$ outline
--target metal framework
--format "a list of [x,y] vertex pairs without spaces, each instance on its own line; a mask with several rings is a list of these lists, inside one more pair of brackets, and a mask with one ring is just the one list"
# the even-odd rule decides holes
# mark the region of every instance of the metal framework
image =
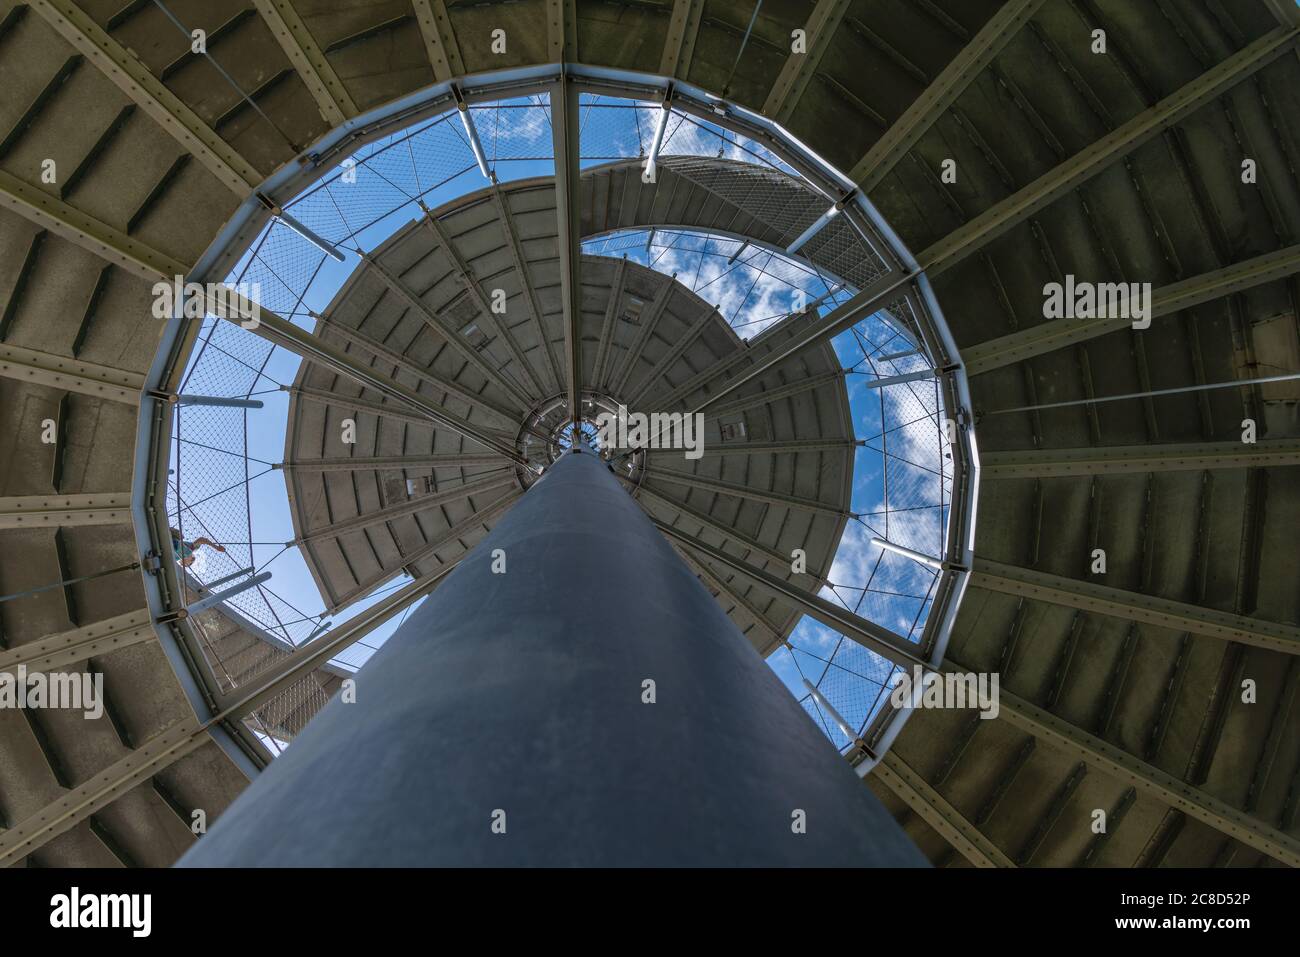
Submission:
[[[1274,0],[1280,22],[1288,25],[1219,66],[1138,117],[1143,123],[1125,125],[1076,158],[1065,163],[1007,201],[938,244],[938,259],[930,270],[935,273],[975,251],[1001,233],[1082,182],[1107,163],[1167,128],[1241,79],[1248,76],[1274,56],[1293,49],[1296,25],[1295,11],[1280,0]],[[1040,450],[1023,453],[1002,453],[985,457],[989,478],[1044,477],[1056,475],[1238,468],[1295,464],[1300,458],[1294,443],[1267,441],[1251,446],[1228,443],[1204,443],[1165,447]],[[981,562],[976,565],[972,583],[1019,595],[1027,594],[1024,589],[1048,590],[1052,596],[1044,600],[1175,628],[1294,653],[1296,629],[1176,603],[1148,604],[1143,596],[1115,589],[1080,592],[1080,588],[1091,584],[1062,578]],[[1180,808],[1180,801],[1189,801],[1193,810],[1182,809],[1232,836],[1290,863],[1296,863],[1295,840],[1271,831],[1260,832],[1257,821],[1247,816],[1229,814],[1201,791],[1188,790],[1178,781],[1141,762],[1120,761],[1108,752],[1116,750],[1104,742],[1062,723],[1051,714],[1014,698],[1007,713],[1024,728],[1077,755],[1090,766],[1101,768],[1125,781],[1136,774],[1141,788]],[[1018,27],[1015,17],[1029,18],[1038,4],[1013,0],[1006,5],[888,133],[884,144],[893,136],[900,157],[948,107],[983,64],[987,64]],[[45,195],[8,178],[0,180],[0,200],[28,217],[146,278],[183,274],[187,269],[181,264],[160,262],[161,255],[120,234],[106,234],[101,224],[89,221],[71,208],[55,206],[53,217]],[[1297,246],[1247,263],[1237,264],[1169,286],[1158,292],[1157,307],[1162,315],[1295,272]],[[975,374],[1082,341],[1128,324],[1126,320],[1117,324],[1094,323],[1049,329],[1036,327],[1002,340],[974,347],[966,372]],[[37,374],[55,376],[48,384],[124,402],[138,402],[143,385],[114,380],[98,385],[99,374],[129,376],[121,370],[89,370],[85,365],[66,373],[48,366],[60,357],[45,358],[39,353],[36,360],[25,362],[9,357],[0,366],[0,373],[41,381],[22,369],[35,369]],[[188,116],[147,88],[130,95],[162,124],[215,173],[225,169],[225,183],[238,193],[247,189],[248,180],[218,155],[215,161],[202,136],[215,134],[206,128],[194,129]],[[943,812],[942,800],[903,778],[896,756],[888,755],[878,770],[891,786],[909,792],[922,817],[935,818],[959,835],[954,843],[966,856],[998,863],[996,849],[983,846]],[[413,0],[438,81],[464,72],[442,0]],[[696,0],[675,0],[665,59],[665,75],[682,77],[689,75],[691,53],[704,5]],[[577,311],[572,301],[580,287],[575,274],[569,274],[569,303],[565,311],[570,405],[576,415],[581,391],[581,357]],[[571,2],[548,0],[548,14],[553,14],[547,43],[558,60],[576,60],[576,34]],[[828,332],[786,352],[773,345],[770,362],[756,357],[754,348],[736,357],[729,370],[745,363],[764,363],[748,371],[743,382],[728,381],[727,395],[746,385],[761,386],[760,377],[810,343],[822,342],[833,333]],[[787,88],[769,98],[769,104],[779,117],[798,99],[799,91],[816,67],[815,57],[789,62],[778,84]],[[771,400],[772,390],[714,405],[723,396],[711,394],[705,404],[714,416]],[[775,447],[758,448],[759,443],[741,443],[709,449],[710,453],[729,455],[798,450],[793,443],[769,443]],[[906,291],[920,295],[925,288],[924,276],[916,280],[907,266],[886,289],[883,298]],[[868,160],[868,153],[853,176],[865,186],[878,172],[882,178],[898,158]],[[129,69],[133,58],[127,51],[108,47],[95,62],[110,75],[123,61]],[[79,24],[55,24],[63,35],[78,43],[69,33],[81,35],[83,51],[86,44],[97,48],[100,38]],[[511,458],[496,445],[491,452],[471,453],[483,464],[511,462]],[[39,1],[35,4],[49,20],[71,4]],[[820,0],[815,15],[838,8],[842,16],[842,5],[834,0]],[[355,460],[337,460],[320,466],[321,470],[353,468]],[[722,369],[710,369],[700,384],[713,385],[721,380]],[[939,369],[946,385],[964,386],[964,379]],[[743,546],[745,541],[716,523],[712,529]],[[722,590],[723,581],[698,561],[697,566]],[[323,360],[315,353],[309,359],[337,369],[337,356]],[[861,302],[859,314],[883,303],[884,298]],[[785,387],[793,394],[813,386],[798,382]],[[664,496],[663,501],[682,514],[690,515],[682,506]],[[286,463],[287,468],[313,468],[317,463]],[[535,294],[530,288],[528,296],[540,325]],[[929,264],[934,247],[921,255],[921,265]],[[551,343],[543,341],[544,355],[551,360]],[[384,394],[409,403],[409,398],[385,390]],[[393,412],[417,421],[422,414]],[[1033,841],[1020,853],[1032,857]],[[766,554],[770,560],[785,561],[770,550]],[[672,393],[690,395],[684,384]],[[499,441],[491,432],[483,431],[481,437]],[[652,486],[641,486],[644,493],[655,496]],[[728,595],[740,605],[743,601],[731,590]],[[952,410],[959,416],[963,405],[958,401]],[[292,339],[284,329],[285,340],[274,340],[279,344]],[[299,46],[300,58],[308,59],[308,54]],[[156,374],[151,372],[148,381],[156,385]],[[266,0],[257,0],[259,8],[268,7]],[[149,403],[144,403],[144,415],[151,413]],[[955,580],[965,582],[965,576],[957,572]],[[1035,578],[1026,581],[1021,574],[1027,572]],[[602,355],[597,356],[598,381]],[[560,208],[577,206],[567,200]],[[1273,50],[1265,41],[1278,43]],[[526,79],[538,81],[540,73]],[[370,381],[380,382],[378,372]],[[929,817],[918,808],[928,808]],[[607,348],[602,334],[601,349]],[[842,316],[850,326],[854,320]],[[314,349],[298,346],[306,353]],[[1032,597],[1044,597],[1037,590]],[[1055,805],[1059,813],[1060,794]]]
[[[1138,759],[1124,750],[1078,728],[1048,711],[1002,689],[1000,693],[1001,714],[1009,724],[1111,776],[1117,780],[1126,782],[1213,828],[1290,866],[1300,866],[1300,841],[1257,818],[1233,807],[1203,790]],[[960,665],[946,660],[945,669],[965,671]]]
[[[1297,31],[1292,10],[1287,24],[1213,69],[921,254],[919,262],[935,275],[1088,179],[1107,164],[1181,120],[1295,45]],[[984,588],[1295,654],[1299,629],[980,560],[970,583]],[[66,0],[36,0],[35,7],[67,38],[237,194],[244,195],[260,177],[125,51]],[[1006,708],[1012,722],[1121,779],[1138,781],[1138,786],[1231,836],[1291,864],[1298,862],[1296,841],[1137,760],[1028,703],[1013,697]],[[1124,449],[1079,449],[1007,453],[986,457],[991,478],[1287,465],[1300,461],[1300,447],[1288,440],[1250,446],[1222,443]],[[1037,8],[1039,0],[1011,0],[860,164],[853,177],[865,186],[883,177]],[[700,405],[716,415],[772,399],[772,390],[718,403],[804,349],[828,340],[868,313],[905,293],[921,295],[925,282],[905,267],[805,332],[755,358],[756,348],[669,394],[682,399],[745,362],[754,363]],[[183,274],[188,269],[4,174],[0,174],[0,200],[21,214],[147,279]],[[60,358],[5,347],[0,374],[63,388],[136,404],[147,378],[121,371],[72,362],[65,372]],[[1293,273],[1300,257],[1294,247],[1165,287],[1157,293],[1157,314],[1165,314]],[[346,361],[347,354],[324,347],[272,314],[265,334],[272,340],[417,410],[408,414],[411,420],[434,420],[435,406],[376,371]],[[966,372],[975,374],[1100,335],[1128,324],[1109,320],[1054,328],[1038,327],[973,348]],[[922,814],[972,860],[999,864],[1010,861],[978,835],[967,832],[939,797],[908,779],[901,761],[887,756],[878,773]],[[561,210],[561,257],[570,257],[563,273],[567,395],[575,419],[579,416],[582,390],[577,232],[571,219],[568,234],[562,217],[574,214],[577,204],[569,193],[556,207]],[[436,77],[441,81],[463,72],[443,0],[414,0]],[[704,4],[690,0],[676,0],[664,58],[667,76],[686,76]],[[570,190],[576,182],[577,150],[568,143],[576,139],[578,82],[562,74],[553,125],[559,155],[572,160],[563,173],[557,163],[557,192],[563,178]],[[815,597],[661,524],[664,532],[684,546],[728,566],[811,614]],[[121,791],[115,789],[140,773],[119,764],[97,790],[72,792],[54,816],[62,822],[81,820]],[[576,59],[576,31],[571,2],[548,0],[548,47],[559,61]],[[94,510],[123,497],[88,496],[88,503],[58,505],[78,497],[61,497],[52,506],[25,513],[16,500],[6,500],[10,517],[48,512],[47,520],[68,525],[93,520]],[[767,104],[778,117],[786,114],[816,66],[816,57],[789,62]],[[212,721],[174,728],[185,741],[165,735],[139,752],[147,768],[189,752]],[[437,421],[491,450],[474,454],[482,464],[518,461],[513,448],[488,431],[446,415]],[[278,39],[311,89],[310,73],[327,86],[319,65],[329,66],[314,44],[294,43],[297,59],[285,36]],[[709,450],[723,455],[808,450],[812,445],[791,443],[736,443]],[[100,646],[87,628],[39,642],[71,641],[64,655]],[[350,469],[366,459],[286,464],[286,468]],[[820,0],[813,18],[843,16],[843,0]],[[739,605],[751,607],[704,564],[694,563]],[[712,480],[651,470],[650,475],[706,487]],[[836,629],[862,628],[862,622],[835,612]],[[521,403],[529,398],[499,379],[493,380]],[[965,385],[959,374],[940,368],[948,384]],[[607,344],[603,334],[596,364],[598,382]],[[256,0],[260,10],[287,8],[286,3]],[[715,524],[712,529],[744,546],[744,540]],[[329,96],[340,117],[349,104]],[[529,302],[540,324],[535,292],[528,289]],[[788,321],[772,328],[784,336],[794,325]],[[312,90],[326,117],[334,121],[317,90]],[[0,853],[8,853],[9,833],[0,837]],[[120,632],[136,637],[143,626],[136,624]],[[45,839],[57,832],[43,826],[34,831]],[[800,382],[784,387],[793,391],[816,387]],[[513,342],[506,339],[523,368],[528,369]],[[676,510],[689,515],[682,505],[663,497]],[[551,361],[551,343],[543,341],[544,355]],[[769,550],[768,559],[785,561]],[[518,258],[518,240],[510,238]],[[35,656],[38,648],[20,649]]]
[[787,569],[791,564],[789,555],[784,555],[733,528],[665,493],[647,480],[637,486],[627,481],[628,486],[639,494],[644,508],[646,497],[699,525],[727,541]]
[[682,473],[670,469],[655,467],[647,467],[646,474],[648,478],[694,488],[699,488],[766,503],[783,505],[804,511],[838,517],[846,514],[838,507],[799,496],[773,491],[756,489],[747,485],[702,475]]
[[412,362],[409,358],[389,348],[356,329],[339,322],[328,316],[316,316],[322,329],[369,353],[440,392],[495,415],[512,424],[517,421],[517,413],[471,389],[438,375],[430,369]]
[[458,43],[448,15],[445,0],[412,0],[417,19],[436,81],[445,82],[465,73]]
[[1034,599],[1182,632],[1200,634],[1293,655],[1300,654],[1300,628],[1128,591],[1097,583],[1063,577],[977,557],[971,581],[973,587]]
[[[1294,245],[1155,289],[1152,294],[1151,319],[1157,318],[1292,275],[1300,271],[1300,245]],[[968,375],[973,376],[1129,327],[1134,319],[1121,316],[1094,318],[1054,319],[1005,336],[974,345],[962,352]]]
[[101,365],[74,358],[55,355],[0,342],[0,376],[22,382],[29,382],[56,389],[70,391],[131,405],[139,405],[144,379],[142,374]]
[[242,198],[258,188],[263,176],[147,69],[136,56],[116,41],[72,0],[33,0],[31,5],[64,39],[85,56],[130,99],[182,145],[220,181]]
[[818,0],[805,26],[807,45],[806,52],[792,53],[787,59],[763,106],[763,113],[779,123],[786,122],[813,76],[850,4],[848,0]]
[[1230,442],[1186,443],[1158,445],[987,452],[981,457],[981,478],[996,480],[1114,474],[1270,467],[1300,465],[1300,439],[1265,439],[1254,443]]
[[[439,552],[461,547],[461,542],[465,537],[501,515],[518,500],[523,493],[517,489],[508,491],[494,502],[478,510],[445,531],[440,538],[430,541],[403,555],[400,565],[388,567],[339,598],[330,608],[330,614],[337,613],[357,599],[372,592],[388,582],[404,569],[414,568],[420,563],[436,557]],[[438,572],[455,561],[439,564]]]
[[692,537],[651,515],[656,526],[667,536],[705,557],[739,572],[777,599],[790,603],[801,611],[892,662],[907,667],[919,666],[929,669],[929,664],[922,656],[922,649],[896,634],[839,606],[743,561],[724,551]]
[[449,565],[443,572],[415,582],[369,608],[343,626],[312,643],[297,649],[279,666],[222,698],[213,716],[204,722],[192,717],[176,723],[47,806],[0,832],[0,866],[7,866],[21,860],[148,779],[205,744],[212,729],[229,720],[238,719],[262,706],[303,676],[431,592],[455,565]]
[[[582,417],[582,378],[580,244],[580,212],[578,207],[579,157],[580,128],[578,119],[579,93],[576,86],[563,73],[551,93],[551,126],[553,141],[559,258],[560,262],[562,318],[564,333],[567,402],[571,420],[577,426]],[[548,0],[549,4],[559,7],[561,0]],[[552,39],[552,53],[556,46]]]
[[684,545],[674,542],[674,549],[686,564],[691,568],[710,590],[725,598],[732,608],[740,608],[752,623],[753,627],[767,635],[770,641],[779,642],[783,639],[766,620],[758,609],[747,599],[743,597],[709,566],[696,559]]
[[975,866],[983,868],[1016,867],[1015,863],[1006,855],[973,824],[940,795],[926,780],[892,751],[884,755],[881,761],[871,769],[872,776],[880,781],[947,841],[959,853]]
[[273,466],[288,471],[311,472],[334,471],[370,471],[380,469],[413,469],[476,465],[500,465],[509,461],[499,454],[489,453],[445,453],[441,454],[400,456],[361,456],[342,458],[322,458],[283,462]]
[[663,76],[684,78],[689,75],[695,45],[704,9],[704,0],[673,0],[673,7],[664,48],[661,57],[658,73]]
[[441,315],[429,307],[415,290],[393,272],[380,260],[369,254],[364,254],[363,259],[370,270],[382,279],[385,285],[409,304],[442,339],[493,384],[513,400],[522,411],[532,405],[528,396],[514,383],[510,381],[498,370],[488,363],[478,351],[465,343],[455,330],[449,328]]
[[[721,400],[795,356],[832,338],[847,330],[867,316],[901,297],[910,286],[911,278],[905,274],[889,273],[826,315],[809,321],[802,314],[786,317],[767,329],[760,338],[763,343],[783,338],[790,329],[794,330],[786,342],[776,346],[756,361],[755,365],[726,380],[726,384],[711,393],[707,399],[694,407],[693,412],[701,412],[711,408]],[[717,364],[702,385],[721,379],[730,364],[725,362]],[[750,352],[738,354],[738,359],[752,358]],[[761,344],[756,339],[755,350]],[[687,383],[679,388],[685,391]]]
[[849,175],[866,193],[874,190],[889,174],[901,159],[916,146],[922,137],[959,97],[1041,7],[1043,0],[1007,0],[970,41],[859,161]]
[[1240,83],[1296,45],[1300,28],[1278,27],[1236,53],[1091,145],[921,252],[917,258],[932,279],[1095,175],[1100,171]]
[[293,544],[335,537],[384,523],[405,516],[467,498],[471,496],[515,485],[515,478],[512,471],[505,474],[497,474],[430,494],[416,497],[406,502],[388,506],[353,518],[335,522],[317,531],[307,531],[297,537]]
[[[502,227],[515,271],[522,288],[530,315],[540,330],[544,330],[543,315],[525,260],[518,233],[507,201],[500,187],[493,184],[492,196]],[[561,391],[564,387],[553,352],[551,340],[542,334],[541,351],[555,391]]]
[[80,526],[129,523],[131,519],[129,509],[130,493],[95,493],[91,494],[25,496],[0,498],[0,529]]
[[148,609],[139,609],[119,616],[31,642],[27,642],[7,651],[0,652],[0,672],[15,673],[20,664],[30,672],[54,670],[155,638],[154,624]]
[[36,224],[138,277],[153,281],[184,275],[190,270],[188,266],[117,230],[43,191],[29,185],[6,171],[0,170],[0,204]]
[[[1230,836],[1292,866],[1300,865],[1300,841],[1235,808],[1199,789],[1140,760],[1117,747],[1068,723],[1050,712],[1001,689],[999,701],[1008,722],[1120,780],[1128,781]],[[826,615],[828,625],[899,664],[930,666],[905,647],[899,647],[900,639],[866,620],[827,602],[679,531],[656,519],[655,524],[671,539],[681,542],[697,553],[736,570],[774,596],[790,602],[812,616]],[[969,672],[968,668],[946,658],[939,667],[942,671]],[[979,561],[972,585],[981,585],[981,566],[989,563]]]
[[531,399],[539,398],[542,391],[520,347],[503,319],[498,319],[477,281],[452,242],[431,212],[425,207],[422,221],[434,237],[437,244],[452,265],[459,282],[479,309],[479,321],[486,324],[496,332],[504,342],[523,379]]
[[[434,421],[485,446],[482,454],[518,463],[513,447],[501,438],[457,418],[375,368],[303,331],[265,308],[257,334],[311,362],[340,373],[423,414],[441,410],[444,416]],[[903,294],[915,298],[917,315],[928,317],[938,315],[932,301],[921,302],[927,287],[904,267],[868,290],[869,295],[811,324],[803,313],[777,323],[758,340],[771,358],[760,369],[742,373],[745,383],[757,384],[758,377],[801,349],[815,346],[850,328],[858,319]],[[655,81],[634,77],[617,77],[608,70],[590,71],[576,64],[567,64],[562,72],[552,67],[526,70],[496,82],[465,87],[464,100],[471,102],[497,97],[552,92],[558,84],[564,86],[575,115],[578,92],[588,88],[603,94],[621,88],[638,97],[653,95]],[[845,195],[853,184],[784,139],[777,128],[756,116],[736,113],[725,118],[726,125],[775,149],[799,172],[830,195]],[[962,571],[945,571],[927,627],[927,645],[941,647],[964,586]],[[142,416],[142,448],[149,449],[150,466],[139,470],[146,487],[161,487],[166,457],[159,409],[150,411],[148,430]],[[319,173],[289,166],[276,173],[261,189],[261,195],[275,201],[284,201]],[[224,233],[230,243],[251,235],[268,216],[263,200],[251,200],[244,204]],[[315,148],[319,156],[319,171],[344,149],[351,153],[367,134],[352,129],[347,136],[335,131]],[[713,122],[717,120],[711,101],[684,85],[674,94],[673,107]],[[845,206],[844,215],[860,229],[875,237],[884,226],[866,201],[857,196]],[[183,326],[170,326],[160,357],[146,381],[153,382],[160,376],[176,376],[174,363],[184,354],[177,349],[175,336]],[[199,280],[223,275],[222,270],[234,261],[232,254],[217,245],[191,273],[189,278]],[[404,104],[407,117],[452,106],[457,99],[445,85],[430,92],[424,106]],[[964,402],[961,388],[950,388],[963,378],[959,367],[944,366],[944,402]],[[392,568],[338,599],[333,611],[382,584],[398,571]],[[403,557],[403,567],[409,567],[443,547],[458,543],[450,536]],[[964,514],[973,508],[973,486],[959,478],[955,511]],[[581,396],[580,363],[573,361],[572,349],[565,349],[569,353],[565,377]],[[164,517],[154,512],[146,526],[155,540],[165,533]],[[451,531],[461,533],[480,527],[488,516],[481,512]],[[186,665],[170,650],[176,668],[202,668],[193,651]],[[962,554],[969,547],[963,535],[956,535],[950,544],[954,554]],[[169,601],[167,581],[159,580],[159,606],[165,610]],[[709,401],[720,408],[753,401],[727,392],[728,404]],[[926,342],[943,354],[954,354],[934,334]],[[902,722],[875,729],[884,740],[895,734]],[[518,495],[508,493],[488,510],[505,509]],[[796,394],[809,385],[796,383],[778,388],[783,393]],[[884,245],[884,257],[897,268],[900,260]],[[565,347],[578,345],[576,328],[572,330]],[[536,294],[528,289],[529,305],[538,313]],[[200,701],[205,693],[190,687],[191,701]],[[962,432],[960,458],[965,459],[966,432]],[[743,536],[730,535],[729,539],[746,548]],[[361,348],[366,348],[355,334],[347,340]],[[578,318],[571,308],[566,314],[566,324]],[[671,506],[684,516],[690,512],[674,502]],[[746,361],[755,353],[748,349],[740,358]],[[513,399],[522,403],[523,396],[506,391]],[[790,343],[796,344],[787,351],[778,344]],[[543,341],[549,358],[552,343]],[[564,127],[563,108],[557,125]],[[718,372],[716,368],[708,370],[709,379]],[[182,638],[178,647],[185,648],[188,639]],[[568,154],[576,163],[576,149]],[[508,244],[517,249],[517,237]],[[570,289],[580,288],[571,280]]]
[[[154,273],[152,269],[143,273],[147,276],[152,273],[152,276],[156,276],[157,273],[155,271]],[[318,359],[318,356],[308,356],[314,361],[320,361],[320,359]],[[327,362],[326,360],[326,365],[331,365],[328,360]],[[294,351],[298,351],[300,350],[296,350]]]
[[[959,597],[962,589],[959,580],[961,572],[953,572],[953,581],[946,577],[941,583],[937,595],[939,600],[935,607],[942,610],[935,616],[936,628],[947,627],[939,623],[951,620],[952,603]],[[764,342],[763,350],[772,350],[772,344],[787,341],[807,326],[807,317],[801,314],[774,325],[758,342]],[[907,295],[917,304],[912,309],[919,314],[933,314],[934,308],[923,280],[914,285],[903,278],[899,277],[896,295]],[[815,164],[810,164],[794,155],[794,165],[817,182],[826,182],[833,193],[838,194],[849,188],[844,180],[827,179]],[[961,380],[960,369],[945,367],[943,377],[945,399],[961,402],[962,388],[952,389],[951,385]],[[767,131],[754,125],[755,120],[729,116],[729,123],[739,119],[739,127],[767,144],[780,145]],[[701,116],[714,117],[711,108],[694,106],[689,89],[674,97],[674,106],[689,113],[698,109]],[[812,346],[850,327],[855,319],[840,312],[836,317],[843,320],[838,327],[820,329],[821,339],[810,339],[807,344]],[[959,481],[962,510],[968,509],[972,501],[973,486],[963,479]],[[933,347],[938,346],[941,355],[954,355],[955,351],[948,345],[941,344],[938,339],[932,337],[926,340]],[[851,204],[845,207],[845,214],[856,223],[860,222],[861,216],[857,206]],[[581,84],[581,67],[566,67],[566,75],[576,83]],[[599,92],[608,93],[612,84],[607,74],[603,73]],[[959,553],[965,548],[963,536],[955,536],[951,547]],[[541,80],[541,70],[534,88],[540,92],[551,89]],[[789,389],[793,395],[806,386],[796,382]],[[720,370],[715,366],[706,371],[709,377],[716,375]],[[871,223],[877,223],[869,209],[866,218]],[[516,94],[522,93],[526,87],[521,86],[512,90]],[[750,361],[747,355],[740,355],[741,360]],[[963,430],[961,437],[965,441],[967,433]],[[875,226],[867,226],[868,230],[874,230]],[[751,355],[759,354],[746,350]],[[697,381],[687,385],[698,385]]]
[[254,0],[257,10],[316,102],[323,118],[333,127],[357,115],[358,110],[352,98],[289,0]]

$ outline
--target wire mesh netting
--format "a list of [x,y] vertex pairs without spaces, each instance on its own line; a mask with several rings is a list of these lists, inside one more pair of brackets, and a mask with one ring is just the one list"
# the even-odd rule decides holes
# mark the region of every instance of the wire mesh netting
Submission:
[[732,160],[798,177],[795,170],[764,145],[724,127],[673,108],[666,109],[658,102],[634,101],[608,96],[583,94],[580,99],[580,135],[583,143],[582,162],[588,165],[633,157],[646,157],[652,152],[657,125],[663,120],[664,126],[659,155],[666,157],[680,156]]
[[729,325],[743,338],[752,338],[771,325],[807,305],[822,300],[828,305],[837,305],[852,294],[834,278],[822,274],[814,264],[802,262],[744,241],[710,233],[668,229],[633,229],[610,234],[582,243],[585,254],[622,257],[670,276],[707,301],[713,302]]
[[[938,384],[923,356],[912,354],[886,358],[904,352],[891,315],[878,312],[839,337],[834,343],[848,377],[849,396],[856,436],[863,444],[856,452],[851,519],[841,539],[821,596],[918,644],[922,637],[940,577],[939,560],[944,554],[952,494],[952,461]],[[902,671],[887,660],[806,616],[791,634],[788,645],[770,659],[779,671],[783,666],[801,681],[808,679],[821,698],[807,694],[804,703],[833,741],[847,750],[888,703],[890,691]],[[921,374],[912,381],[881,383],[910,374]],[[897,551],[895,547],[910,550],[933,562]]]

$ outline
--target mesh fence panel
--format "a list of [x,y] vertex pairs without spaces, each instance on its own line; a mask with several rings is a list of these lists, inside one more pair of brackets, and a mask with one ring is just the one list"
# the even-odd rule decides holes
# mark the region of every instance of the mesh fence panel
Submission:
[[[952,489],[951,451],[945,434],[941,401],[928,359],[912,346],[907,330],[915,324],[910,303],[903,301],[865,319],[835,341],[837,353],[848,376],[856,436],[865,443],[856,456],[853,508],[857,515],[846,528],[822,596],[911,640],[919,642],[930,611],[940,572],[931,566],[875,544],[877,539],[936,558],[943,554]],[[836,642],[823,674],[813,682],[832,708],[861,732],[889,702],[889,691],[900,669],[873,652],[847,639]],[[794,648],[802,650],[817,637],[797,629],[789,639]],[[918,373],[916,380],[881,386],[875,380]],[[829,737],[839,745],[844,738],[836,731]]]
[[792,311],[791,302],[797,295],[803,302],[814,302],[828,293],[833,281],[808,264],[732,238],[705,233],[666,229],[621,231],[583,243],[583,251],[591,255],[622,256],[671,276],[708,302],[717,305],[722,316],[743,337],[752,338]]
[[255,730],[283,742],[291,741],[307,723],[328,701],[328,696],[314,674],[309,674],[285,689],[252,714],[248,719],[250,724]]
[[675,173],[731,203],[766,225],[781,232],[784,244],[791,243],[826,211],[827,202],[798,181],[779,171],[761,168],[746,170],[749,174],[742,177],[734,176],[726,166],[719,166],[717,159],[695,156],[665,156],[661,164]]
[[809,240],[801,250],[801,254],[829,273],[842,278],[848,284],[861,290],[888,270],[885,264],[847,218],[838,215]]
[[473,119],[485,154],[491,164],[502,161],[541,160],[550,161],[552,157],[551,131],[548,110],[535,103],[513,103],[471,108],[470,112]]
[[652,105],[632,105],[624,101],[610,102],[583,96],[579,112],[582,160],[603,162],[647,155],[651,147],[659,108]]
[[675,111],[665,131],[665,140],[662,150],[662,155],[706,156],[756,165],[797,177],[797,172],[764,146],[748,138],[696,117]]

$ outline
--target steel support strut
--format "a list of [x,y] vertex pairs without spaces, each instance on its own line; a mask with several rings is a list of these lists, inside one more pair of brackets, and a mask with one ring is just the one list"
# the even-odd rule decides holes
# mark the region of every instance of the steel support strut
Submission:
[[582,417],[581,282],[580,278],[581,228],[579,209],[579,97],[576,87],[563,76],[551,92],[551,120],[555,161],[555,183],[563,317],[567,398],[571,420],[576,428]]

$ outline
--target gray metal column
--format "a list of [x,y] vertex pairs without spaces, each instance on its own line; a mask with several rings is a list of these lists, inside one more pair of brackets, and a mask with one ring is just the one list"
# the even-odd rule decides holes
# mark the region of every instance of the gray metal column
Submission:
[[[563,456],[358,673],[355,704],[335,697],[181,861],[182,866],[521,865],[924,865],[924,859],[598,458],[586,452]],[[494,549],[505,551],[505,574],[492,572]],[[647,681],[653,681],[655,703],[645,703]]]

